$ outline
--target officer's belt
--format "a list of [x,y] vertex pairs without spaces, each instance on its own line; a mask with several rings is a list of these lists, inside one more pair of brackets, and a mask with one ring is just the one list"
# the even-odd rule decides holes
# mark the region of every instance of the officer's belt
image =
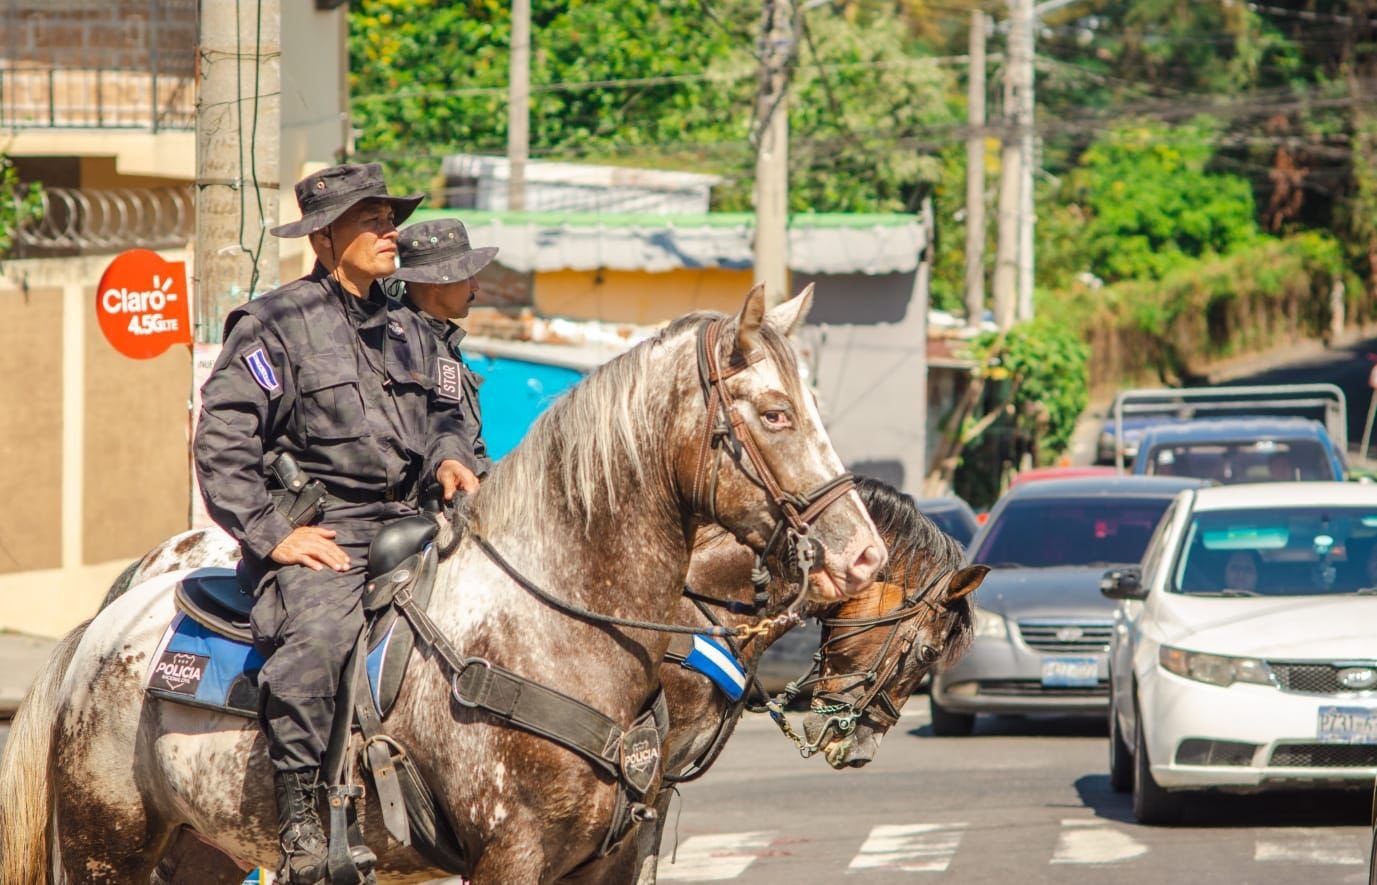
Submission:
[[331,500],[351,504],[365,504],[400,501],[405,502],[414,499],[417,491],[414,482],[405,480],[395,486],[382,489],[355,489],[327,486],[327,494]]

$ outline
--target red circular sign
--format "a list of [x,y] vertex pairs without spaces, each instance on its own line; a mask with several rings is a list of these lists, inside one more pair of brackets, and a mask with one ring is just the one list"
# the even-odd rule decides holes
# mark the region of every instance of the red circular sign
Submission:
[[101,277],[96,297],[96,313],[103,334],[116,350],[130,358],[145,359],[157,356],[173,345],[191,343],[190,315],[184,262],[168,262],[156,253],[145,248],[123,252],[112,261]]

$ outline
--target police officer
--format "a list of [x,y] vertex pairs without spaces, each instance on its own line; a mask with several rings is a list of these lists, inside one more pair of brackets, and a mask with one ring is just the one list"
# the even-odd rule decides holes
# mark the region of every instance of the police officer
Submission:
[[[209,514],[241,544],[240,580],[256,596],[251,619],[255,642],[267,659],[260,673],[260,715],[275,773],[282,853],[280,881],[314,884],[326,876],[326,842],[316,804],[322,758],[329,737],[340,673],[363,623],[362,596],[367,545],[381,525],[416,512],[418,485],[438,480],[448,501],[458,489],[476,492],[475,462],[454,359],[438,353],[430,330],[413,312],[387,300],[377,282],[395,270],[397,223],[412,213],[422,198],[389,196],[378,164],[332,166],[302,179],[295,188],[302,219],[271,230],[276,237],[307,236],[318,260],[312,272],[234,310],[225,321],[223,350],[202,390],[203,405],[193,445],[197,472]],[[270,490],[274,467],[282,485],[297,486],[309,478],[324,498],[306,502],[290,488]],[[361,867],[372,862],[372,854],[360,848],[354,858]]]
[[465,318],[479,290],[476,274],[492,261],[499,250],[495,247],[472,248],[464,223],[456,219],[443,219],[411,225],[401,231],[398,238],[400,266],[387,283],[388,292],[418,313],[435,335],[441,351],[459,361],[462,375],[467,426],[475,431],[471,444],[479,478],[485,476],[491,465],[481,433],[481,417],[478,392],[482,379],[461,360],[460,345],[467,332],[453,321]]

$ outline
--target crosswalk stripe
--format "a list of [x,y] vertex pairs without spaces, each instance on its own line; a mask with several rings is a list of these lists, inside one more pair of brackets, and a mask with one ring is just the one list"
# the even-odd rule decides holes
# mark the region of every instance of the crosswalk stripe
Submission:
[[1259,862],[1314,863],[1332,865],[1366,865],[1367,855],[1361,838],[1350,834],[1332,833],[1311,829],[1293,828],[1274,831],[1256,841],[1254,859]]
[[860,870],[886,868],[912,872],[942,872],[946,870],[960,842],[966,823],[926,823],[903,825],[881,825],[874,827],[857,855],[850,861],[849,870]]
[[754,831],[750,832],[704,835],[691,837],[682,843],[677,850],[675,863],[671,864],[668,856],[661,857],[656,879],[664,881],[718,881],[731,879],[742,874],[777,835],[776,831]]
[[1147,853],[1148,847],[1126,834],[1107,825],[1105,821],[1094,819],[1062,819],[1062,829],[1051,863],[1058,864],[1108,864],[1132,859]]

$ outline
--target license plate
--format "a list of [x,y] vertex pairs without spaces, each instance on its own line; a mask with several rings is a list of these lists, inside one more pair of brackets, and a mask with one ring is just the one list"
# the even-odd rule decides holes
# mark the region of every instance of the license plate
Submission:
[[1350,744],[1377,744],[1377,709],[1367,707],[1345,706],[1323,706],[1319,708],[1317,732],[1319,741],[1323,743]]
[[1042,660],[1041,682],[1044,687],[1092,687],[1098,685],[1098,659],[1094,657],[1047,657]]

